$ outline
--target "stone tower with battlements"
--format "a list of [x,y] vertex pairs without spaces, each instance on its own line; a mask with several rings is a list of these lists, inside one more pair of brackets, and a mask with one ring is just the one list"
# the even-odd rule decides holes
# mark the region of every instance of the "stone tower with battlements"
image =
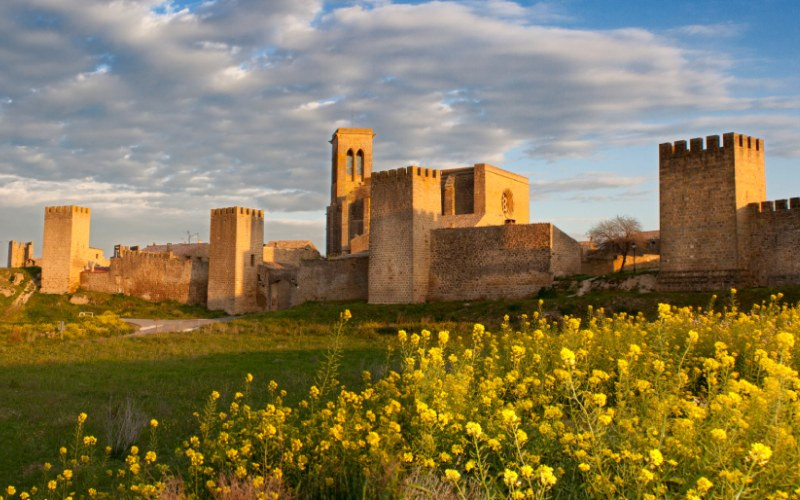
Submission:
[[91,212],[89,208],[74,206],[53,206],[45,208],[45,215],[42,257],[42,271],[41,292],[51,294],[74,293],[80,285],[80,274],[88,262]]
[[19,268],[34,265],[35,261],[34,252],[34,246],[33,242],[20,242],[13,240],[9,241],[8,254],[8,268]]
[[372,146],[374,134],[371,129],[357,128],[341,128],[336,130],[330,142],[332,146],[332,162],[331,203],[327,208],[327,225],[326,254],[330,256],[353,253],[367,249],[368,242],[370,203],[369,184],[372,171]]
[[370,303],[419,303],[427,300],[431,258],[431,232],[437,227],[442,209],[442,193],[441,176],[438,170],[412,166],[401,169],[378,172],[373,175],[371,185],[371,204],[369,242],[370,249],[368,294]]
[[212,310],[223,310],[230,314],[240,314],[261,310],[257,302],[258,278],[258,267],[262,261],[264,238],[264,215],[262,210],[238,207],[211,209],[208,290],[208,308]]
[[717,290],[748,285],[752,281],[749,271],[750,258],[749,219],[752,215],[746,206],[766,199],[764,152],[764,140],[735,133],[723,134],[721,145],[719,136],[711,136],[691,139],[688,146],[686,141],[660,144],[659,151],[661,264],[658,286],[664,290]]

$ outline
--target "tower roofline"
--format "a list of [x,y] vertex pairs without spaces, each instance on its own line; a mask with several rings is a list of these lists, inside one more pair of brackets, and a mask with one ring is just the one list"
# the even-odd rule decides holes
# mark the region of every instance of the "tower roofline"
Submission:
[[362,135],[370,135],[374,138],[376,135],[371,128],[338,128],[334,133],[330,142],[332,143],[336,136],[341,134]]

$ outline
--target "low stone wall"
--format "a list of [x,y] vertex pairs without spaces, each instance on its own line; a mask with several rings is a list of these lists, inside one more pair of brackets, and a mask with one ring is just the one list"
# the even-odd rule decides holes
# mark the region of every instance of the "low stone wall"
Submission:
[[[598,276],[620,271],[622,266],[622,255],[613,256],[601,255],[594,256],[590,255],[585,257],[581,264],[580,274]],[[651,269],[658,269],[660,264],[660,256],[656,254],[646,254],[642,255],[636,254],[636,270]],[[625,270],[633,270],[634,262],[632,255],[628,255],[625,261]]]
[[130,252],[121,257],[111,259],[111,265],[108,271],[84,271],[81,275],[81,288],[85,290],[109,293],[118,293],[138,297],[152,301],[160,301],[173,300],[181,303],[205,305],[207,298],[208,274],[208,262],[198,258],[180,258],[168,253]]
[[[509,224],[509,225],[468,228],[448,228],[433,230],[432,235],[432,252],[429,291],[429,300],[469,300],[531,297],[542,287],[551,286],[553,281],[552,236],[554,227],[550,224],[533,224],[523,225]],[[573,258],[566,258],[563,268],[574,267]],[[580,265],[580,251],[578,246],[577,265]]]
[[294,291],[292,299],[292,305],[298,305],[308,301],[368,300],[368,290],[369,254],[367,252],[328,259],[302,261],[297,274],[297,287]]

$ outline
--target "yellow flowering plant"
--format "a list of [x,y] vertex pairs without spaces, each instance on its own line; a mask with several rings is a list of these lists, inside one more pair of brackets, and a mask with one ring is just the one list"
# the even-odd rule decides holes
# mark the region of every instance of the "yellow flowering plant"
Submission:
[[[285,403],[285,393],[275,381],[267,383],[268,400],[257,403],[252,388],[265,385],[248,374],[243,389],[228,400],[214,390],[198,415],[198,433],[185,441],[178,462],[167,468],[154,446],[130,451],[124,468],[113,473],[112,495],[155,498],[178,482],[188,498],[221,498],[238,487],[258,498],[293,496],[338,497],[353,495],[406,497],[426,484],[455,497],[527,498],[572,497],[799,498],[800,379],[798,375],[800,308],[784,305],[778,297],[745,313],[732,306],[720,312],[662,305],[654,322],[641,315],[608,315],[601,309],[590,309],[586,317],[549,321],[539,311],[517,318],[504,318],[498,332],[477,324],[469,332],[399,332],[392,362],[383,376],[363,376],[364,388],[352,391],[337,384],[338,353],[333,349],[306,399],[294,405]],[[96,440],[85,439],[79,419],[74,450],[64,450],[62,469],[50,471],[38,497],[69,490],[64,470],[96,447]],[[337,328],[339,336],[350,317],[344,313]]]

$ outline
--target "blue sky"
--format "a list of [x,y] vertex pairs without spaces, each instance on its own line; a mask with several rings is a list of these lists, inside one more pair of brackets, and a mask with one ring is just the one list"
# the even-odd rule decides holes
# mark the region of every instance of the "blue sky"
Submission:
[[375,131],[375,170],[395,168],[414,163],[441,169],[486,162],[529,176],[532,187],[531,215],[535,221],[551,221],[578,239],[598,220],[619,214],[636,215],[649,230],[658,226],[657,143],[735,131],[766,139],[768,198],[800,196],[800,57],[800,1],[675,1],[669,2],[568,0],[548,2],[479,1],[425,2],[286,0],[229,0],[174,2],[155,0],[4,0],[0,6],[0,263],[4,261],[8,239],[33,240],[40,252],[44,205],[77,204],[93,208],[92,243],[110,251],[115,243],[181,242],[189,231],[207,239],[209,208],[238,204],[267,210],[266,239],[309,239],[324,248],[324,209],[329,200],[329,139],[338,126],[372,127]]

